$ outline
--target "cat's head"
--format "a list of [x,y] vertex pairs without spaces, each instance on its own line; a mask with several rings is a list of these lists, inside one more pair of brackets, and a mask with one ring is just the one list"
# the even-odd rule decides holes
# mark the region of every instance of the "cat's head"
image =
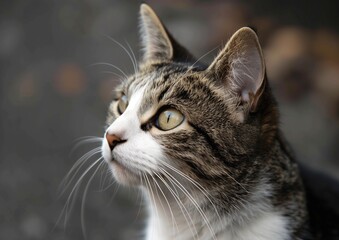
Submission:
[[223,182],[229,189],[240,187],[234,181],[246,184],[246,180],[253,182],[257,174],[254,166],[258,163],[256,157],[260,151],[266,151],[266,147],[272,142],[276,133],[277,111],[266,81],[264,59],[256,33],[247,27],[238,30],[209,66],[204,66],[199,63],[182,47],[173,38],[149,6],[143,4],[140,11],[141,31],[144,54],[137,73],[129,77],[129,79],[116,88],[116,96],[109,108],[107,121],[108,125],[102,148],[102,154],[110,166],[116,181],[129,185],[145,185],[146,176],[164,180],[170,178],[169,174],[176,174],[186,180],[190,179],[200,184],[208,184],[210,180]]

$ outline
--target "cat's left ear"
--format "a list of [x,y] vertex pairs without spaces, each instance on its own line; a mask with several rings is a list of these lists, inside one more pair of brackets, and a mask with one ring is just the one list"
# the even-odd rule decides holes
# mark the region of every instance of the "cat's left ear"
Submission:
[[149,5],[142,3],[140,9],[140,21],[141,33],[143,52],[143,62],[152,61],[166,60],[177,61],[194,61],[193,56],[174,39],[152,9]]
[[265,65],[262,51],[256,34],[252,29],[245,27],[239,30],[233,35],[224,48],[215,59],[209,67],[207,71],[213,74],[217,78],[221,85],[229,90],[235,99],[239,101],[236,105],[240,106],[246,106],[245,112],[256,112],[260,98],[264,92],[265,86]]

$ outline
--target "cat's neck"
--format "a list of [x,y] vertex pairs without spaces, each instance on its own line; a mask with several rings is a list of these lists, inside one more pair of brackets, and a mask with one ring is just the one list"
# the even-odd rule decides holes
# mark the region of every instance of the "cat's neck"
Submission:
[[170,240],[174,239],[179,240],[190,240],[195,239],[200,240],[205,239],[222,240],[244,240],[248,239],[265,240],[273,239],[280,240],[288,240],[286,226],[288,223],[281,213],[274,211],[268,207],[260,206],[249,206],[236,214],[230,215],[225,215],[215,207],[205,208],[197,201],[193,202],[186,196],[173,197],[179,192],[171,193],[153,188],[149,188],[144,192],[148,201],[149,215],[147,230],[146,240]]
[[146,240],[153,240],[160,239],[165,240],[176,239],[180,240],[203,239],[210,239],[212,228],[211,226],[209,229],[210,221],[216,216],[207,211],[199,211],[200,206],[196,201],[193,203],[186,197],[175,190],[171,192],[164,190],[160,191],[156,189],[152,189],[148,188],[146,191],[146,197],[148,201],[149,216]]

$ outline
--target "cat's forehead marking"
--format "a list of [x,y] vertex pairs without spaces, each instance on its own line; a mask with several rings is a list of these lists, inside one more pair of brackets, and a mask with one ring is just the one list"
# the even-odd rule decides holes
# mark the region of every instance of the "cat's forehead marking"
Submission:
[[130,83],[129,86],[127,86],[129,98],[129,104],[126,110],[126,112],[131,112],[139,118],[141,117],[144,112],[143,112],[139,110],[144,108],[144,100],[148,98],[149,96],[149,89],[151,84],[154,80],[155,76],[155,74],[149,74],[145,75],[142,75],[135,78],[134,82]]
[[[142,99],[142,103],[139,110],[139,115],[143,115],[151,109],[155,111],[159,108],[159,104],[164,96],[170,89],[175,83],[174,81],[171,81],[176,78],[171,73],[167,72],[155,72],[152,77],[148,79],[147,86],[144,93],[144,98]],[[172,75],[172,79],[170,79],[170,75]]]
[[[147,119],[156,113],[157,110],[164,104],[171,104],[183,97],[187,98],[187,94],[176,94],[175,92],[191,88],[187,86],[192,84],[191,79],[194,74],[196,79],[196,75],[195,71],[192,67],[174,64],[170,65],[156,65],[142,71],[130,78],[126,85],[126,93],[129,98],[134,98],[134,95],[142,88],[142,95],[137,97],[139,102],[137,108],[132,107],[140,119]],[[171,96],[176,96],[172,100]],[[129,103],[131,106],[132,102]]]
[[126,112],[128,111],[137,112],[137,111],[140,107],[140,105],[142,101],[143,96],[146,88],[146,86],[144,86],[139,88],[132,94],[129,105],[126,110]]
[[134,93],[131,97],[129,101],[129,103],[125,111],[114,121],[113,121],[107,129],[107,134],[113,134],[118,136],[122,139],[128,139],[138,133],[140,122],[138,115],[138,110],[142,101],[143,95],[144,95],[145,87],[139,87]]
[[147,74],[139,74],[131,79],[127,84],[127,90],[129,95],[131,96],[141,88],[145,88],[146,89],[150,83],[151,82],[152,82],[155,77],[155,73],[151,73]]

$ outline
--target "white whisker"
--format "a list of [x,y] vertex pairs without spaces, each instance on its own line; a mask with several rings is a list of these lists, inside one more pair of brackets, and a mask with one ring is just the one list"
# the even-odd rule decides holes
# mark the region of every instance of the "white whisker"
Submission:
[[101,71],[98,73],[105,74],[111,74],[119,78],[117,80],[120,82],[118,83],[122,83],[127,80],[120,75],[115,72],[109,71]]
[[207,52],[197,59],[194,63],[190,65],[185,73],[184,73],[182,78],[184,78],[188,75],[189,71],[193,69],[197,63],[212,52],[218,48],[219,47],[214,47],[214,48]]
[[101,166],[106,162],[102,161],[96,169],[88,181],[88,183],[86,184],[82,198],[81,207],[81,223],[83,235],[85,239],[86,240],[87,238],[85,223],[85,204],[87,193],[90,185],[97,172]]
[[74,152],[76,150],[82,145],[89,143],[101,143],[103,139],[102,137],[90,136],[84,136],[86,137],[81,137],[74,140],[75,144],[72,148],[69,155],[72,155]]
[[126,43],[131,53],[135,63],[137,69],[135,70],[138,70],[138,62],[134,53],[129,43],[125,40]]
[[[171,207],[167,198],[157,181],[152,175],[150,175],[154,181],[154,182],[164,198],[169,209],[172,220],[173,228],[174,231],[175,229],[175,225],[178,232],[179,230],[179,229],[174,217],[174,215]],[[154,174],[155,175],[161,180],[158,176],[159,175],[155,172],[153,172]],[[164,207],[163,204],[162,205],[164,212],[167,212]],[[159,196],[158,194],[158,198],[160,198]],[[161,201],[160,201],[161,203],[163,202]]]
[[119,46],[123,49],[130,59],[132,63],[134,69],[135,75],[137,72],[137,64],[134,60],[134,59],[131,54],[126,48],[126,47],[116,40],[111,37],[107,35],[105,35],[105,36]]
[[[67,199],[65,206],[66,208],[66,213],[67,215],[67,211],[69,203],[71,200],[71,199],[73,195],[75,199],[75,197],[74,193],[78,191],[77,190],[79,186],[80,183],[86,175],[98,162],[102,160],[102,157],[101,157],[98,159],[88,167],[84,173],[83,173],[75,184],[70,193],[68,198]],[[64,211],[63,209],[62,213]]]
[[162,169],[163,173],[167,175],[169,180],[171,178],[173,181],[174,185],[176,185],[188,198],[198,211],[201,216],[203,219],[212,235],[213,239],[216,239],[214,231],[210,224],[210,223],[206,215],[199,205],[196,201],[184,186],[174,177],[167,171],[164,169]]
[[[92,150],[85,154],[75,162],[75,163],[64,178],[60,185],[60,189],[62,187],[63,189],[60,194],[60,196],[64,193],[69,186],[71,184],[83,165],[93,156],[97,154],[101,153],[101,147],[99,147],[92,149]],[[70,175],[73,174],[73,175],[71,178]]]
[[127,73],[126,75],[125,72],[120,68],[112,64],[103,62],[99,62],[97,63],[92,64],[89,66],[96,66],[100,65],[109,66],[117,70],[127,79],[128,79]]
[[[195,226],[192,218],[184,204],[182,202],[180,198],[179,194],[176,190],[176,188],[173,184],[172,180],[164,173],[162,171],[162,173],[169,181],[175,190],[175,191],[171,188],[165,180],[159,175],[157,175],[162,182],[163,182],[174,198],[177,203],[184,218],[195,240],[197,238],[195,237],[198,233]],[[193,230],[192,228],[193,226]]]
[[[149,190],[150,198],[151,203],[153,199],[153,203],[155,210],[157,218],[159,219],[159,216],[157,210],[157,206],[154,198],[153,193],[151,190],[151,187],[148,181],[146,180],[148,180],[146,174],[143,174],[144,181],[146,185],[145,185],[148,190]],[[150,234],[154,235],[155,228],[152,228],[152,233]]]
[[201,192],[207,199],[212,206],[213,206],[214,210],[218,217],[220,222],[222,222],[221,218],[217,209],[215,205],[211,199],[212,198],[214,198],[206,191],[203,186],[193,179],[186,174],[181,171],[178,169],[172,166],[164,161],[161,161],[161,163],[173,171],[181,176],[187,180]]

